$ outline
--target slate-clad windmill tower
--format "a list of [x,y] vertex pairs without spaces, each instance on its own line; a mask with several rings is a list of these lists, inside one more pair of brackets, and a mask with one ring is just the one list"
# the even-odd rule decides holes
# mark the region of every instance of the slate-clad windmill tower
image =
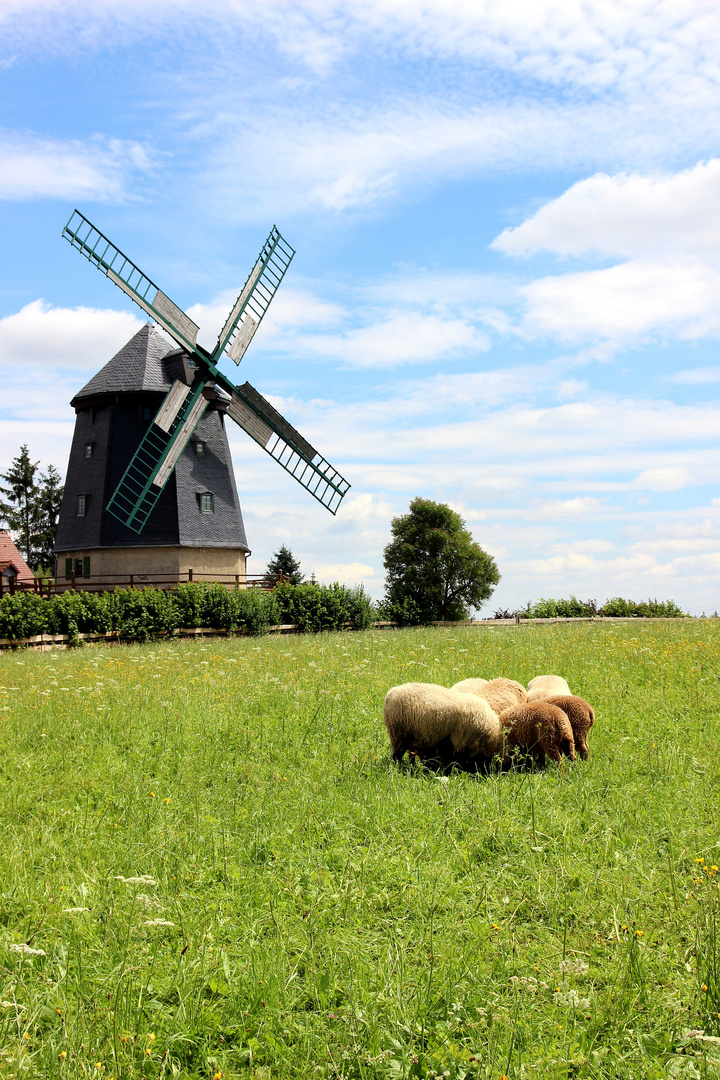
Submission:
[[77,415],[55,545],[58,576],[68,578],[73,570],[82,579],[109,580],[115,575],[154,578],[160,575],[185,576],[190,568],[202,574],[245,575],[248,549],[225,427],[226,404],[216,397],[210,402],[171,474],[143,531],[139,535],[105,509],[161,403],[176,379],[186,384],[193,378],[185,357],[149,325],[145,326],[81,389],[71,402]]
[[227,415],[334,515],[350,485],[286,419],[250,384],[235,385],[218,367],[226,354],[239,365],[295,253],[273,227],[210,353],[197,342],[199,327],[76,209],[62,235],[161,326],[179,346],[175,350],[148,326],[137,334],[72,400],[78,416],[56,539],[59,572],[98,579],[113,574],[185,573],[189,567],[216,574],[243,573],[248,552],[224,426]]

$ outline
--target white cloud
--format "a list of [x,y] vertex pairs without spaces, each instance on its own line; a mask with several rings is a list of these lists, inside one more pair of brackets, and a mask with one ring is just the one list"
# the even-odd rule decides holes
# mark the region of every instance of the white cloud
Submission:
[[104,202],[117,202],[125,199],[130,177],[138,171],[146,171],[151,167],[148,152],[138,143],[98,137],[89,141],[53,139],[5,131],[0,133],[0,199],[15,201],[34,199],[87,199]]
[[27,304],[19,311],[0,320],[0,363],[6,365],[9,372],[16,371],[26,382],[34,373],[67,369],[71,372],[94,372],[110,359],[143,324],[142,320],[129,313],[114,310],[79,307],[70,309],[55,307],[40,299]]
[[692,261],[661,262],[648,259],[635,259],[614,267],[540,278],[521,288],[528,305],[524,323],[532,333],[552,336],[563,341],[577,343],[591,339],[606,339],[619,343],[656,335],[667,335],[688,339],[698,338],[717,331],[720,326],[720,269]]
[[665,382],[683,385],[708,385],[720,382],[720,367],[709,366],[704,368],[687,369],[665,376],[663,380]]
[[527,256],[543,250],[566,256],[577,256],[593,253],[631,257],[663,254],[716,257],[720,241],[720,160],[714,159],[673,175],[657,176],[600,174],[576,183],[560,196],[548,203],[520,225],[503,231],[490,245],[494,249],[513,256]]

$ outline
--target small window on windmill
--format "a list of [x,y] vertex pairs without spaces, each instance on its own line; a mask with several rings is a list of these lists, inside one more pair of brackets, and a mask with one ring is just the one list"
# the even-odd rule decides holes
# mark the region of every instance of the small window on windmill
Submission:
[[93,449],[94,447],[92,443],[86,443],[84,449],[84,455],[86,459],[92,458],[93,454]]
[[198,440],[194,442],[195,452],[196,456],[205,456],[206,452],[206,444],[202,441]]
[[144,420],[151,420],[151,411],[149,406],[144,406],[142,412]]
[[210,492],[203,492],[199,494],[199,507],[201,513],[214,513],[214,495]]
[[85,517],[87,508],[87,494],[78,494],[77,497],[77,503],[76,516],[81,517]]

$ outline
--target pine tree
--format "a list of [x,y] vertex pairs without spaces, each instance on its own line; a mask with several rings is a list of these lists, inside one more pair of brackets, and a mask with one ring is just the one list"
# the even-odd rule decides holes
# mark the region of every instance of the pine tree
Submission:
[[283,544],[275,553],[267,565],[265,576],[266,580],[275,583],[279,578],[281,572],[283,582],[288,582],[293,585],[300,585],[303,580],[300,561],[295,558],[289,548]]
[[39,478],[39,493],[41,524],[41,529],[38,539],[38,561],[41,568],[48,569],[54,566],[54,547],[58,518],[64,490],[64,486],[60,483],[61,475],[53,465],[49,465]]
[[0,486],[0,494],[7,498],[0,500],[0,518],[8,527],[18,547],[31,569],[38,568],[38,539],[42,528],[41,511],[38,486],[35,479],[39,462],[31,462],[26,444],[21,447],[19,456],[14,458],[8,471],[0,476],[7,486]]

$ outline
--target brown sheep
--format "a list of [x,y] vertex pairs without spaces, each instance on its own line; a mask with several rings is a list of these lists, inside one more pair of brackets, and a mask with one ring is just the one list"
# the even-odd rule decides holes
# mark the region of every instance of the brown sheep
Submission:
[[571,695],[571,691],[567,682],[564,678],[556,675],[542,675],[536,677],[529,682],[527,689],[527,700],[530,702],[541,700],[547,700],[549,697],[563,695]]
[[583,698],[572,695],[561,695],[547,699],[547,703],[559,707],[567,716],[572,727],[576,750],[582,759],[585,760],[589,757],[588,734],[595,721],[594,709]]
[[573,731],[568,717],[559,707],[543,702],[523,704],[507,710],[501,714],[500,721],[508,730],[505,747],[504,767],[509,767],[517,755],[512,751],[523,750],[531,755],[536,764],[545,765],[546,756],[560,764],[563,754],[571,760],[576,759]]
[[502,728],[498,718],[486,701],[473,695],[461,693],[433,684],[407,683],[391,688],[386,695],[384,706],[384,720],[390,739],[393,759],[400,762],[407,750],[423,760],[436,760],[445,767],[454,762],[466,768],[476,768],[489,762],[502,747]]
[[452,689],[458,692],[471,693],[485,699],[493,710],[499,714],[509,708],[527,702],[527,694],[524,687],[518,682],[505,678],[496,678],[489,681],[481,679],[466,679],[453,685]]

